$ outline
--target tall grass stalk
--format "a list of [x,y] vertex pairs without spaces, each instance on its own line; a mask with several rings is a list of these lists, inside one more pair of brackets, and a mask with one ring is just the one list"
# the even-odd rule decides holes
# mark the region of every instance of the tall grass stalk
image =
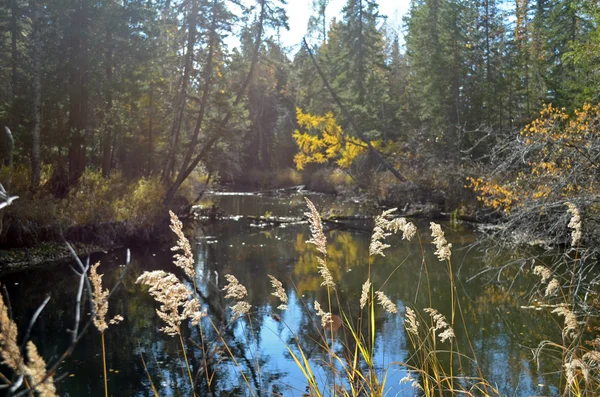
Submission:
[[107,377],[106,358],[105,343],[104,336],[104,332],[101,332],[102,355],[103,359],[103,369],[104,385],[105,397],[108,397],[108,390]]
[[184,362],[186,366],[189,379],[192,392],[195,397],[196,395],[194,388],[195,390],[195,387],[189,364],[188,358],[187,357],[186,348],[182,338],[181,333],[179,335],[179,339],[181,346],[184,358]]
[[160,397],[158,392],[153,382],[147,366],[142,354],[140,354],[141,360],[146,374],[150,384],[154,397]]
[[94,325],[101,334],[101,343],[103,363],[103,372],[105,397],[108,397],[107,364],[106,365],[105,333],[109,326],[110,325],[117,324],[123,320],[122,315],[117,315],[107,322],[106,317],[108,310],[108,297],[110,293],[108,289],[103,289],[102,280],[103,275],[98,273],[96,269],[100,266],[99,262],[90,267],[90,279],[93,289],[92,293],[94,308]]

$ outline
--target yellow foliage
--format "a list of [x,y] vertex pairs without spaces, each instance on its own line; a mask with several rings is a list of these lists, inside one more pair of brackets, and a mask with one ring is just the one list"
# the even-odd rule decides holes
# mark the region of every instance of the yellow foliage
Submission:
[[[333,160],[340,168],[349,168],[357,157],[366,152],[368,146],[358,139],[346,135],[337,123],[333,114],[330,111],[323,116],[312,115],[304,112],[299,108],[297,108],[297,120],[299,125],[302,130],[295,130],[293,136],[299,148],[299,152],[294,156],[294,161],[298,170],[304,169],[305,165],[312,163],[322,164]],[[374,145],[380,145],[380,142],[370,142]]]
[[[161,214],[164,210],[162,203],[164,198],[165,188],[160,182],[158,177],[148,178],[143,178],[134,182],[126,180],[120,173],[115,172],[108,178],[104,178],[100,171],[86,170],[76,185],[71,190],[66,199],[55,199],[47,189],[42,189],[34,196],[22,192],[29,189],[30,174],[27,167],[21,166],[16,166],[10,191],[22,195],[9,209],[14,217],[22,220],[44,225],[57,224],[67,227],[74,225],[127,221],[131,225],[143,225],[154,220],[157,215]],[[42,181],[47,180],[51,173],[49,167],[42,167]]]
[[595,182],[598,166],[595,160],[596,156],[592,151],[599,148],[591,145],[600,139],[600,104],[593,106],[588,103],[571,115],[564,109],[557,109],[550,104],[544,106],[540,112],[539,117],[523,128],[520,133],[523,144],[521,148],[527,155],[526,169],[508,177],[506,181],[485,180],[481,178],[467,178],[469,186],[478,194],[478,198],[485,206],[508,212],[517,204],[526,200],[567,199],[583,191],[590,193],[598,193]]
[[113,205],[116,221],[123,221],[129,220],[141,224],[152,220],[161,213],[164,209],[162,202],[166,192],[165,186],[160,181],[159,177],[147,178],[143,178],[128,187],[127,192],[123,197],[115,201]]
[[509,213],[513,205],[519,199],[515,192],[508,187],[491,181],[485,181],[481,178],[474,178],[468,177],[467,180],[474,191],[478,193],[477,199],[482,202],[485,206],[500,210]]

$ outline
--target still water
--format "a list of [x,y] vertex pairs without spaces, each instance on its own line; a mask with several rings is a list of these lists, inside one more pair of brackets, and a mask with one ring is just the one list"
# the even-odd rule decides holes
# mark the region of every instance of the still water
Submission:
[[[323,363],[330,359],[318,349],[320,323],[312,308],[314,300],[327,303],[327,293],[316,270],[315,247],[304,242],[309,239],[309,229],[306,223],[262,226],[250,225],[244,217],[235,216],[212,224],[193,223],[186,232],[195,251],[198,288],[206,299],[204,303],[213,321],[226,337],[235,361],[223,350],[209,322],[203,322],[204,349],[211,351],[211,389],[215,395],[251,395],[238,371],[243,370],[250,384],[264,395],[302,396],[306,391],[306,382],[287,351],[284,343],[295,344],[295,336],[313,365],[318,382],[326,385],[330,376]],[[556,339],[560,329],[547,313],[522,308],[535,294],[534,279],[509,268],[500,280],[469,279],[484,267],[482,248],[470,248],[477,235],[465,228],[452,228],[443,224],[447,239],[453,246],[452,260],[466,327],[458,320],[456,326],[457,344],[466,352],[470,340],[484,376],[505,396],[558,395],[552,363],[538,369],[530,352],[542,339]],[[110,302],[109,317],[120,313],[126,320],[105,332],[110,396],[152,396],[151,379],[160,396],[190,396],[189,382],[178,337],[167,336],[158,331],[163,325],[156,315],[154,300],[134,281],[143,271],[162,269],[183,276],[171,263],[172,254],[169,247],[131,248],[131,262],[123,283]],[[388,396],[411,396],[419,394],[409,383],[400,383],[407,373],[400,366],[387,364],[409,361],[412,349],[402,324],[406,305],[421,310],[429,305],[428,284],[431,292],[432,306],[448,316],[451,310],[448,268],[433,255],[434,247],[430,244],[428,222],[416,224],[422,236],[428,273],[424,272],[422,252],[418,241],[407,242],[393,236],[385,257],[377,257],[371,267],[372,282],[376,289],[385,283],[383,290],[398,305],[399,315],[388,315],[379,309],[376,324],[376,362],[381,371],[387,370]],[[52,298],[33,330],[32,338],[48,362],[57,357],[69,344],[69,330],[72,326],[77,279],[68,264],[3,276],[0,280],[8,289],[15,319],[22,328],[48,293]],[[328,243],[328,264],[336,283],[339,302],[347,313],[358,317],[361,286],[366,281],[370,234],[359,221],[351,230],[331,229],[326,232]],[[82,339],[74,353],[59,369],[58,392],[65,396],[104,396],[100,335],[93,327]],[[303,195],[291,194],[284,197],[245,195],[213,195],[206,198],[204,206],[217,205],[230,215],[252,215],[299,216],[305,211]],[[248,300],[252,305],[251,322],[246,319],[225,324],[228,313],[222,291],[225,274],[234,274],[248,290]],[[122,249],[93,257],[91,261],[99,261],[105,287],[111,288],[123,270],[126,252]],[[313,195],[317,208],[326,208],[333,214],[368,213],[372,210],[360,203],[337,203],[333,197]],[[192,371],[201,368],[201,336],[197,328],[183,327]],[[280,312],[269,281],[268,273],[282,281],[289,297],[289,311]],[[341,334],[337,334],[336,349],[342,349]],[[509,251],[499,262],[515,259]],[[205,374],[199,370],[202,387],[206,386]],[[335,302],[332,313],[341,312]]]

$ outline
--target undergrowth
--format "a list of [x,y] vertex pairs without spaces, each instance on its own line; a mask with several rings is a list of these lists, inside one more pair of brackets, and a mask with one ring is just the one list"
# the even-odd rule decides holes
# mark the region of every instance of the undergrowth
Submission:
[[[48,183],[53,171],[51,167],[44,167],[40,187],[34,192],[30,192],[30,168],[18,164],[12,172],[10,192],[20,197],[4,212],[22,223],[29,223],[41,226],[53,225],[65,227],[81,225],[127,221],[131,225],[148,225],[163,213],[166,188],[158,176],[144,177],[132,180],[124,177],[120,172],[114,172],[108,177],[104,178],[99,170],[86,170],[77,183],[70,188],[65,198],[55,198]],[[198,195],[199,190],[206,180],[206,175],[195,173],[182,186],[179,193],[187,202],[192,202]],[[6,180],[7,170],[5,166],[0,172],[0,180]]]

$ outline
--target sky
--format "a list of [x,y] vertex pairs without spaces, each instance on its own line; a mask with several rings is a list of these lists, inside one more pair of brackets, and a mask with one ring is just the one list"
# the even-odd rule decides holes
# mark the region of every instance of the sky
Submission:
[[[288,4],[285,6],[289,20],[290,31],[280,31],[282,44],[287,47],[296,47],[301,41],[306,32],[309,17],[312,11],[311,8],[312,0],[288,0]],[[410,0],[378,0],[380,14],[387,16],[391,26],[399,26],[404,15],[408,12]],[[331,0],[326,12],[329,21],[334,17],[339,17],[341,10],[348,0]]]

